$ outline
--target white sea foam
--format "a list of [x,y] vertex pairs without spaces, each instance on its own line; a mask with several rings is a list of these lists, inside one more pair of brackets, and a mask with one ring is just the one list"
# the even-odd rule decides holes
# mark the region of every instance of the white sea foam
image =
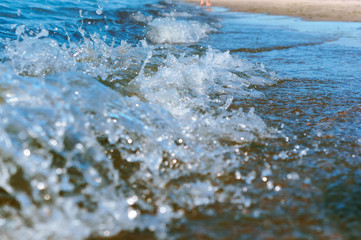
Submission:
[[[220,52],[216,50],[209,49],[204,56],[193,55],[191,56],[178,58],[170,54],[164,61],[164,66],[160,67],[154,75],[145,76],[141,75],[136,78],[136,82],[144,95],[149,101],[159,104],[170,112],[175,116],[181,118],[187,117],[188,113],[193,111],[216,111],[221,109],[226,110],[234,99],[239,99],[251,97],[261,97],[262,93],[249,87],[252,85],[265,85],[274,84],[276,80],[272,73],[268,73],[262,65],[255,65],[243,59],[239,59],[231,56],[228,52]],[[251,75],[256,71],[265,73],[264,77]],[[238,76],[242,74],[242,77]]]
[[116,47],[107,45],[98,34],[94,34],[87,38],[82,31],[84,42],[77,44],[70,42],[68,48],[65,43],[61,46],[57,41],[48,39],[41,39],[34,37],[23,36],[21,41],[10,41],[6,43],[4,54],[8,61],[16,72],[21,75],[38,77],[61,72],[79,71],[87,74],[91,76],[105,80],[116,73],[124,70],[136,74],[140,67],[142,62],[147,56],[150,49],[145,41],[140,41],[139,46],[132,46],[123,40],[120,45]]
[[201,39],[206,37],[209,33],[216,30],[207,24],[194,21],[177,20],[174,18],[158,18],[150,22],[148,27],[149,29],[147,33],[147,39],[154,43],[169,43],[173,44],[180,43],[192,43],[197,42]]
[[173,11],[171,12],[166,12],[162,14],[165,17],[191,17],[194,15],[186,12]]
[[135,12],[137,13],[133,13],[131,17],[133,19],[139,22],[149,23],[150,22],[153,20],[153,16],[149,15],[151,16],[146,16],[140,12]]

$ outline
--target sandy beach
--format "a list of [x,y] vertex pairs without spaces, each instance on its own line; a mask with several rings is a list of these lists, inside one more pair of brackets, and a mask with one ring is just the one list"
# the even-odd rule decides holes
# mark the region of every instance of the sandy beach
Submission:
[[[361,1],[357,0],[211,0],[212,6],[221,6],[226,7],[233,11],[260,13],[265,13],[275,15],[282,15],[300,17],[305,20],[316,21],[338,21],[361,22]],[[184,0],[188,2],[199,4],[200,0]]]

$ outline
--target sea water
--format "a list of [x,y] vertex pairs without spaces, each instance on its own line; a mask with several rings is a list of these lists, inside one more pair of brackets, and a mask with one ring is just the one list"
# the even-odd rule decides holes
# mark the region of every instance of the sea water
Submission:
[[361,235],[361,130],[361,23],[305,22],[295,18],[227,12],[224,8],[202,8],[174,1],[136,0],[73,1],[1,0],[0,5],[0,239],[323,239],[358,239]]

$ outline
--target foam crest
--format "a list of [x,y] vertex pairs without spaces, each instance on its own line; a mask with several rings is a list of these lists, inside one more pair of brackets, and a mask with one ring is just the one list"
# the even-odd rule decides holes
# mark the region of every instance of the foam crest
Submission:
[[[121,41],[119,45],[115,46],[114,40],[110,46],[96,33],[91,34],[87,38],[84,30],[79,27],[79,31],[83,37],[83,41],[78,43],[69,41],[68,44],[61,44],[55,40],[47,38],[41,38],[45,34],[43,29],[37,36],[32,37],[23,33],[25,26],[21,26],[22,31],[19,30],[19,39],[14,41],[7,41],[5,46],[4,57],[9,65],[19,74],[25,76],[39,77],[50,75],[55,73],[75,71],[82,72],[99,79],[111,81],[115,78],[120,79],[135,77],[141,69],[142,63],[147,57],[151,49],[145,41],[141,41],[137,46],[132,46],[125,41]],[[122,75],[127,72],[126,76]]]
[[[172,55],[168,55],[163,64],[154,75],[140,75],[134,80],[146,100],[152,103],[159,105],[171,113],[178,121],[189,142],[202,143],[202,147],[208,151],[221,151],[223,144],[235,143],[240,144],[255,141],[259,138],[270,137],[273,130],[268,128],[261,118],[256,115],[252,109],[248,114],[240,109],[230,109],[231,104],[245,99],[262,97],[262,93],[254,89],[252,85],[265,85],[274,84],[277,80],[273,73],[268,73],[263,66],[258,66],[241,59],[234,58],[228,52],[224,53],[210,49],[202,56],[196,55],[176,58]],[[263,77],[258,76],[256,82],[253,77],[255,72],[260,72]],[[209,161],[214,163],[214,159]]]
[[133,13],[131,17],[133,19],[139,22],[148,23],[152,21],[153,20],[153,16],[149,15],[151,16],[146,16],[140,12],[135,12],[137,13]]
[[213,28],[208,24],[195,21],[175,20],[177,19],[166,17],[168,18],[158,18],[149,23],[147,35],[147,39],[153,43],[161,44],[164,43],[176,44],[177,43],[193,43],[197,42],[201,39],[207,37],[205,36],[216,29]]
[[54,40],[48,39],[40,39],[36,37],[24,37],[23,41],[13,41],[6,45],[5,50],[5,57],[9,59],[11,64],[19,74],[23,75],[32,76],[42,76],[57,72],[66,71],[66,70],[70,71],[75,69],[75,63],[65,50],[60,47],[58,42]]
[[163,64],[154,75],[145,76],[141,75],[136,78],[136,83],[146,98],[150,101],[159,104],[170,112],[175,116],[181,118],[186,118],[188,113],[192,112],[208,112],[206,111],[216,112],[221,109],[226,110],[231,105],[232,101],[252,97],[259,97],[263,94],[251,87],[254,85],[268,85],[276,83],[277,79],[272,72],[270,73],[261,65],[252,64],[246,60],[233,57],[227,52],[221,52],[210,49],[202,56],[195,55],[184,57],[177,57],[170,55],[164,60]]

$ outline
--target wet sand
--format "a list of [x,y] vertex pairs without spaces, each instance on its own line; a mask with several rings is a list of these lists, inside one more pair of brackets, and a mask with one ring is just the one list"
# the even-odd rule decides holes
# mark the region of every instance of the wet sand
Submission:
[[[260,13],[265,13],[273,15],[282,15],[300,17],[305,20],[318,21],[338,21],[361,22],[361,1],[357,0],[211,0],[212,6],[221,6],[226,7],[233,11]],[[184,0],[188,2],[199,4],[200,0]]]

